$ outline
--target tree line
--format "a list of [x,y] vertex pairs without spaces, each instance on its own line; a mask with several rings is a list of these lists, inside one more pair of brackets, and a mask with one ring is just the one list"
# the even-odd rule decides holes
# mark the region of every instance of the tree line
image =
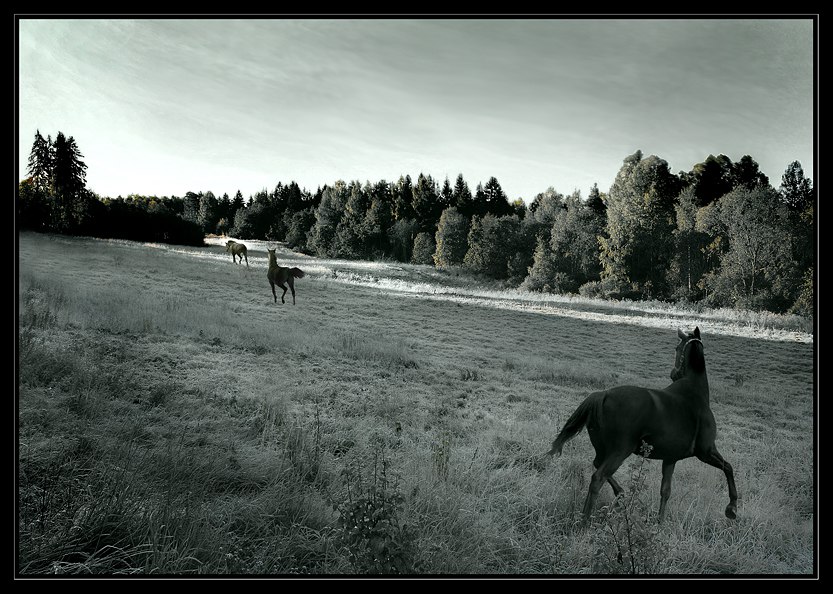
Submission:
[[155,198],[130,197],[126,199],[112,199],[99,196],[86,187],[86,164],[74,138],[59,132],[53,142],[51,136],[44,137],[37,130],[28,163],[28,177],[19,183],[16,208],[16,220],[19,227],[39,231],[89,236],[173,243],[189,245],[204,245],[204,235],[200,226],[183,217],[182,201],[175,197],[161,199]]
[[[567,196],[549,188],[528,202],[508,199],[495,176],[471,189],[461,173],[452,184],[447,177],[442,184],[421,172],[415,181],[407,174],[392,182],[338,181],[309,192],[293,181],[255,194],[244,201],[242,194],[217,198],[212,192],[189,192],[183,197],[154,197],[100,198],[85,189],[77,146],[60,134],[50,150],[38,132],[30,159],[29,177],[19,185],[18,216],[22,227],[105,236],[121,229],[127,239],[149,239],[138,235],[151,233],[156,241],[201,242],[204,233],[226,234],[237,238],[283,241],[296,250],[317,256],[353,259],[392,259],[448,269],[459,268],[529,290],[620,299],[657,299],[716,307],[735,307],[812,315],[815,254],[814,216],[815,192],[798,161],[788,164],[777,190],[748,154],[735,163],[724,155],[710,155],[687,172],[672,173],[665,159],[639,151],[625,158],[607,194],[594,185],[584,199],[578,190]],[[59,147],[70,166],[57,167]],[[107,235],[95,231],[102,220],[107,222]]]

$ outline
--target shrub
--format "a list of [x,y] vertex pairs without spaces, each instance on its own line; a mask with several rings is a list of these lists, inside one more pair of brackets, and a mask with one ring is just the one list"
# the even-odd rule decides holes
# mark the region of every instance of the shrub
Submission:
[[341,535],[341,540],[347,549],[349,561],[358,573],[387,574],[398,574],[411,572],[413,556],[412,546],[413,536],[411,527],[399,520],[404,500],[396,485],[392,485],[388,479],[389,461],[377,449],[373,455],[372,479],[366,485],[360,469],[347,467],[344,472],[347,478],[347,499],[334,507],[339,512],[338,525]]

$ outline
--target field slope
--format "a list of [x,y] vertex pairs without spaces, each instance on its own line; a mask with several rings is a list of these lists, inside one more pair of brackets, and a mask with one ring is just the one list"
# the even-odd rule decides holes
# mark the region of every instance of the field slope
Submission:
[[[273,303],[261,244],[250,246],[249,267],[234,264],[220,245],[191,248],[20,233],[18,266],[18,573],[287,574],[301,573],[544,574],[672,573],[811,574],[814,570],[813,343],[802,324],[733,314],[678,312],[492,290],[426,267],[319,260],[278,248],[279,264],[304,268],[308,276],[295,282],[297,305]],[[739,495],[739,519],[731,522],[722,516],[728,497],[723,473],[692,459],[678,463],[666,523],[658,528],[652,519],[659,504],[660,464],[632,457],[616,474],[629,494],[626,507],[604,509],[588,531],[575,526],[590,476],[593,451],[585,432],[569,443],[558,460],[540,459],[566,419],[588,392],[624,383],[658,387],[668,385],[678,327],[701,326],[721,454],[734,465]],[[611,504],[611,492],[605,487],[599,505]]]

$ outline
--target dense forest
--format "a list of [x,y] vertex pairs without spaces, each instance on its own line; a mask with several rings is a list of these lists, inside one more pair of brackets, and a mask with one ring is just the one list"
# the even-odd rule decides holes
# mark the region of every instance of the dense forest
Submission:
[[715,307],[729,307],[813,315],[813,284],[816,249],[814,225],[815,191],[798,161],[788,164],[777,189],[748,154],[735,162],[721,153],[674,175],[663,158],[638,152],[626,157],[607,194],[594,185],[585,199],[578,190],[566,196],[550,188],[528,200],[509,201],[495,176],[471,189],[462,175],[440,183],[429,175],[404,175],[394,182],[336,181],[311,193],[294,182],[278,183],[270,193],[266,188],[245,200],[242,195],[216,197],[211,191],[188,192],[182,197],[131,196],[103,198],[86,188],[86,167],[74,139],[59,132],[54,142],[37,132],[29,160],[29,177],[18,184],[17,221],[20,228],[71,234],[200,245],[205,233],[226,234],[237,238],[283,241],[297,251],[318,256],[354,259],[391,259],[471,272],[530,290],[620,299],[654,299]]

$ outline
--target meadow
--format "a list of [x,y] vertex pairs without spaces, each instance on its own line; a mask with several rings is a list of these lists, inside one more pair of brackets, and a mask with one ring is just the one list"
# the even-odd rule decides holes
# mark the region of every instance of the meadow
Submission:
[[[487,285],[457,272],[403,264],[320,260],[278,247],[279,264],[304,268],[308,276],[296,281],[297,305],[274,303],[266,276],[265,250],[250,241],[249,266],[232,264],[219,239],[200,249],[23,233],[18,235],[17,574],[257,575],[398,573],[443,575],[744,574],[811,575],[815,568],[814,463],[814,347],[807,319],[741,312],[685,311],[656,304],[615,303],[522,293]],[[724,474],[694,459],[678,462],[666,522],[657,526],[661,464],[632,456],[615,475],[627,492],[624,505],[613,506],[610,487],[603,487],[598,515],[587,530],[577,524],[592,468],[593,450],[585,431],[567,444],[560,459],[541,458],[572,411],[589,392],[626,383],[661,388],[669,384],[678,327],[691,331],[696,323],[702,332],[720,453],[734,466],[739,498],[737,520],[722,516],[728,497]]]

